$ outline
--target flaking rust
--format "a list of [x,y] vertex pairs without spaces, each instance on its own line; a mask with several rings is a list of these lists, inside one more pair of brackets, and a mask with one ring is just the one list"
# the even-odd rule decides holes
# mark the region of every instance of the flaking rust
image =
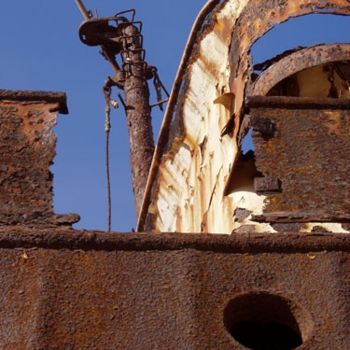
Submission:
[[[275,86],[264,96],[246,97],[249,81],[240,82],[233,93],[229,84],[230,75],[235,74],[228,52],[233,25],[240,25],[241,11],[252,11],[251,24],[255,26],[254,17],[263,17],[266,3],[231,1],[210,1],[200,15],[185,55],[183,65],[189,68],[185,76],[179,74],[154,160],[149,184],[150,198],[143,203],[147,211],[145,218],[153,230],[168,228],[179,233],[157,235],[150,233],[118,234],[57,228],[57,224],[68,220],[52,213],[52,179],[49,169],[54,153],[55,138],[51,130],[58,111],[66,113],[65,94],[0,91],[0,285],[0,349],[109,349],[142,350],[165,349],[214,349],[227,350],[247,348],[286,349],[349,349],[350,235],[334,234],[334,222],[315,223],[307,228],[312,234],[300,233],[310,221],[323,219],[345,221],[349,212],[349,182],[346,174],[349,167],[350,99],[332,96],[343,93],[348,65],[334,66],[334,62],[318,62],[316,71],[307,70],[307,77],[323,78],[319,96],[300,97],[305,84],[298,84],[298,96],[271,96]],[[257,150],[241,154],[240,145],[250,127]],[[235,229],[233,236],[181,234],[198,228],[203,232]],[[267,1],[286,12],[289,4],[307,7],[316,2],[284,1]],[[7,210],[11,220],[3,223],[3,210],[9,202],[12,206]],[[168,123],[173,106],[176,119],[169,129]],[[298,72],[292,74],[298,83],[306,81],[299,76]],[[157,182],[152,185],[153,174],[159,167]],[[91,14],[77,0],[86,16]],[[343,228],[349,230],[349,222],[343,222]],[[179,80],[183,77],[184,83],[181,91]],[[56,221],[56,228],[47,224]],[[281,74],[281,84],[287,78]],[[272,230],[282,232],[271,235]],[[253,232],[265,229],[264,233]]]
[[[340,109],[327,105],[327,99],[319,99],[317,103],[311,99],[304,100],[304,107],[300,109],[298,105],[302,98],[278,98],[278,108],[272,105],[277,102],[275,97],[259,98],[261,105],[250,109],[250,113],[253,120],[268,120],[274,125],[276,130],[273,136],[267,139],[261,130],[253,127],[253,135],[255,150],[256,168],[264,175],[263,179],[279,179],[281,190],[276,192],[276,182],[268,183],[273,190],[268,193],[265,203],[264,214],[257,218],[257,221],[274,222],[350,222],[350,184],[349,179],[350,149],[350,100],[339,100]],[[344,110],[345,102],[348,108]]]
[[[237,138],[244,139],[241,124],[246,111],[246,98],[259,86],[261,91],[270,84],[269,90],[262,93],[267,94],[279,81],[296,72],[319,65],[319,70],[324,70],[324,77],[333,85],[328,97],[347,97],[348,91],[345,80],[337,77],[334,81],[327,69],[334,69],[328,63],[341,59],[347,59],[349,49],[347,45],[321,46],[309,49],[293,50],[278,57],[277,62],[271,61],[273,66],[286,62],[290,57],[294,59],[289,67],[271,74],[268,65],[262,67],[261,80],[254,86],[254,69],[250,52],[253,43],[274,26],[293,17],[314,13],[324,13],[350,15],[349,2],[344,0],[326,1],[287,0],[283,1],[229,0],[225,1],[210,1],[200,14],[188,43],[175,85],[171,101],[166,113],[151,171],[140,217],[138,228],[156,231],[207,232],[229,233],[243,225],[249,225],[257,231],[274,232],[273,226],[252,220],[257,216],[262,215],[267,202],[265,194],[255,194],[253,181],[245,181],[255,172],[253,163],[245,162],[246,172],[241,172],[238,179],[235,172],[242,156]],[[251,215],[242,222],[235,221],[234,213],[237,208],[249,211]],[[309,77],[301,74],[299,78],[304,89],[300,95],[305,96],[310,92],[304,83]],[[215,104],[229,94],[234,97],[233,104]],[[335,225],[332,230],[339,230],[341,225]]]
[[[261,292],[288,299],[298,307],[291,310],[296,319],[295,324],[303,335],[303,349],[311,350],[330,349],[348,349],[350,344],[348,332],[349,322],[349,292],[350,240],[346,235],[301,235],[293,234],[259,235],[250,233],[232,236],[208,235],[204,236],[176,234],[111,234],[99,232],[55,229],[43,230],[19,227],[0,229],[0,263],[1,269],[0,312],[0,349],[34,349],[98,349],[148,350],[159,349],[206,349],[237,350],[243,348],[232,337],[224,324],[224,310],[231,300]],[[311,318],[300,317],[299,308],[311,314]],[[275,309],[269,308],[265,314],[273,316]],[[251,308],[253,317],[259,309]]]
[[[135,20],[136,11],[133,9],[120,12],[111,17],[99,18],[92,18],[91,12],[87,10],[81,0],[75,0],[85,20],[79,30],[80,39],[85,44],[91,46],[100,46],[102,55],[108,60],[114,71],[114,75],[107,78],[104,87],[104,91],[106,99],[106,111],[110,110],[111,87],[116,87],[124,91],[125,100],[119,95],[126,114],[128,126],[133,189],[136,215],[139,213],[145,189],[154,151],[154,144],[151,117],[151,108],[158,106],[163,110],[163,105],[168,99],[162,99],[162,93],[169,94],[160,80],[156,67],[148,65],[145,59],[146,53],[143,47],[142,22]],[[151,106],[148,79],[153,79],[158,102]],[[107,156],[107,175],[109,198],[109,229],[111,225],[111,204],[109,166],[109,160]],[[111,126],[108,115],[105,129],[107,134],[107,155],[109,154],[109,134]]]
[[52,130],[56,122],[57,112],[68,114],[65,94],[44,92],[0,90],[0,225],[12,225],[21,224],[45,226],[70,225],[79,220],[79,215],[54,215],[52,196],[53,176],[49,169],[55,155],[56,138]]

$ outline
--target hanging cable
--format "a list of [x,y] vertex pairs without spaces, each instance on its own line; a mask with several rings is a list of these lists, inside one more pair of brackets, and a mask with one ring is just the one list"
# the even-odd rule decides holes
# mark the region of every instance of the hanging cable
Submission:
[[[116,87],[124,92],[124,98],[119,94],[120,99],[127,117],[130,137],[130,152],[133,178],[132,178],[135,197],[135,207],[137,214],[141,206],[143,193],[147,183],[147,176],[151,164],[154,148],[153,132],[151,121],[151,111],[153,107],[159,107],[162,111],[164,104],[169,100],[169,94],[159,77],[156,67],[148,65],[145,59],[146,52],[143,47],[142,22],[135,20],[135,9],[119,12],[114,17],[98,18],[93,18],[92,12],[87,10],[82,0],[75,0],[85,20],[79,30],[79,35],[82,42],[90,46],[100,46],[102,55],[111,64],[114,71],[114,76],[107,79],[103,88],[106,104],[105,108],[106,158],[106,168],[108,203],[108,231],[111,231],[112,221],[112,201],[110,167],[110,153],[111,107],[118,108],[117,102],[111,99],[112,88]],[[149,98],[149,90],[147,81],[153,79],[157,102],[150,105]],[[162,98],[164,93],[166,97]]]
[[110,109],[111,103],[111,88],[109,84],[109,78],[105,84],[103,88],[105,99],[105,122],[104,126],[105,130],[105,148],[106,170],[107,187],[108,205],[108,231],[111,232],[112,222],[112,200],[111,189],[110,166],[110,138],[111,122],[110,117],[111,107]]

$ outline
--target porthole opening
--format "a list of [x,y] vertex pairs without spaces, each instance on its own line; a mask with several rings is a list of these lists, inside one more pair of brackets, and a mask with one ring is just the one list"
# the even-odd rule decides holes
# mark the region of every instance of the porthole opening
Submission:
[[307,339],[312,331],[313,325],[311,317],[306,311],[285,298],[267,293],[254,293],[240,296],[230,301],[225,310],[224,319],[225,327],[230,334],[237,342],[246,347],[253,350],[290,350],[295,349],[303,344]]
[[244,321],[246,322],[239,322],[231,327],[230,333],[241,344],[251,349],[268,350],[275,350],[294,349],[303,343],[300,333],[282,324],[275,322]]

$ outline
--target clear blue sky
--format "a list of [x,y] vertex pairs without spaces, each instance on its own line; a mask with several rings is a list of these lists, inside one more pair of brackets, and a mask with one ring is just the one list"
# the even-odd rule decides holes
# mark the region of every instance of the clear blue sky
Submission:
[[[78,39],[78,27],[82,20],[73,0],[52,1],[48,0],[11,0],[2,2],[0,18],[0,41],[2,51],[0,57],[0,80],[2,89],[23,89],[65,91],[68,97],[69,116],[60,116],[55,131],[58,137],[57,154],[52,170],[54,174],[55,210],[59,213],[75,212],[81,215],[81,222],[75,227],[106,230],[106,194],[104,152],[104,102],[101,90],[104,79],[112,72],[109,66],[98,53],[97,49],[84,46]],[[180,0],[176,1],[154,0],[135,1],[123,0],[84,0],[88,8],[97,8],[100,16],[111,15],[119,11],[133,7],[137,8],[137,17],[144,22],[145,45],[148,63],[157,66],[162,79],[170,91],[182,52],[195,17],[206,1],[202,0]],[[349,26],[349,18],[332,16],[319,15],[303,17],[281,25],[260,40],[254,47],[253,52],[256,62],[266,59],[285,50],[296,46],[324,42],[345,42]],[[135,225],[135,220],[130,175],[128,138],[125,117],[121,109],[112,113],[112,140],[111,149],[113,204],[113,230],[118,231],[130,231]],[[155,136],[157,136],[162,115],[158,112],[153,114]]]

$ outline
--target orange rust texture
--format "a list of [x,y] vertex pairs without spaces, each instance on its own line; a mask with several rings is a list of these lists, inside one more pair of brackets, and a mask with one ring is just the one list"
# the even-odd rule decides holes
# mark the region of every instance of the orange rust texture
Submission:
[[345,0],[322,1],[308,0],[280,0],[276,2],[271,0],[262,2],[261,1],[251,0],[246,5],[233,29],[232,35],[231,52],[232,61],[231,61],[233,73],[231,77],[231,86],[232,90],[236,95],[236,134],[239,129],[239,121],[244,103],[245,91],[252,72],[252,60],[250,54],[250,50],[254,42],[274,26],[289,19],[289,18],[314,13],[328,13],[346,15],[350,15],[350,9],[349,2]]
[[[249,88],[249,95],[271,95],[270,90],[282,82],[287,78],[290,79],[295,77],[299,86],[302,85],[319,85],[322,80],[329,79],[329,70],[325,68],[331,68],[335,69],[334,75],[338,78],[331,77],[334,82],[341,81],[342,89],[341,93],[334,97],[347,97],[348,88],[346,83],[342,81],[341,68],[349,61],[350,53],[350,44],[335,44],[323,45],[323,44],[300,50],[278,60],[265,69],[256,81]],[[329,97],[328,94],[322,96],[318,95],[312,97]],[[319,90],[319,87],[313,86],[313,90]],[[303,95],[299,88],[299,96]],[[313,96],[309,93],[308,98]],[[328,80],[327,85],[331,84]],[[331,88],[328,85],[328,90]],[[305,76],[303,80],[301,79]]]
[[285,212],[298,217],[294,220],[309,221],[315,220],[333,222],[341,222],[350,220],[350,191],[349,174],[350,154],[350,112],[346,110],[322,109],[322,107],[315,109],[301,108],[297,106],[288,106],[286,103],[285,107],[273,108],[252,108],[250,112],[254,123],[258,124],[260,120],[268,121],[275,128],[274,135],[267,137],[253,126],[253,136],[255,147],[255,156],[257,169],[264,175],[281,181],[281,192],[268,194],[265,203],[264,214],[269,214]]
[[56,113],[48,112],[52,109],[57,108],[57,104],[37,103],[25,103],[5,101],[0,101],[0,155],[1,159],[0,188],[0,221],[12,220],[25,221],[31,217],[52,215],[52,175],[49,170],[55,154],[55,148],[56,138],[51,131],[56,121]]
[[178,349],[242,349],[224,326],[224,311],[231,301],[245,295],[264,293],[291,300],[297,311],[301,309],[311,316],[311,321],[299,319],[302,334],[306,333],[303,348],[308,350],[331,349],[346,349],[350,347],[349,328],[349,288],[350,246],[349,237],[342,235],[298,235],[294,234],[221,236],[215,235],[200,236],[196,235],[111,234],[63,230],[31,230],[18,228],[0,229],[0,263],[2,267],[0,277],[0,348],[13,350],[22,349],[34,350],[41,349],[122,349],[129,350]]
[[[24,223],[42,224],[46,222],[63,224],[67,223],[64,216],[55,215],[53,211],[52,194],[52,182],[53,176],[49,168],[52,164],[55,154],[56,137],[52,130],[56,122],[57,112],[67,113],[66,101],[63,93],[0,90],[0,225]],[[77,221],[77,217],[72,217],[68,220]]]

